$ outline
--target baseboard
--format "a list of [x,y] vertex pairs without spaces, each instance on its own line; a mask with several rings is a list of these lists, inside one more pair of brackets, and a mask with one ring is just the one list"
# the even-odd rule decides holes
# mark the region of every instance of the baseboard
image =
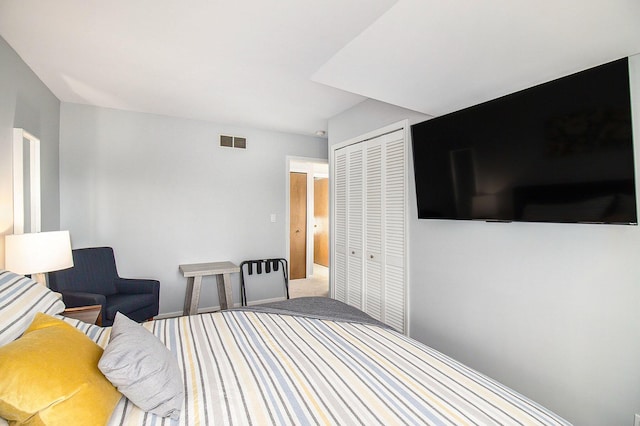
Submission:
[[[282,301],[287,299],[284,297],[276,297],[278,298],[264,299],[256,301],[252,301],[248,302],[248,306],[257,305],[266,303],[270,303]],[[241,304],[236,304],[233,306],[240,307]]]
[[[183,311],[178,311],[176,312],[171,312],[159,314],[153,318],[157,320],[162,319],[173,318],[183,316]],[[254,301],[248,302],[248,306],[257,305],[265,303],[269,303],[281,301],[286,299],[283,297],[276,297],[278,298],[265,299]],[[198,314],[208,313],[220,311],[220,306],[214,306],[212,307],[198,308]],[[241,307],[241,303],[234,303],[234,307]]]

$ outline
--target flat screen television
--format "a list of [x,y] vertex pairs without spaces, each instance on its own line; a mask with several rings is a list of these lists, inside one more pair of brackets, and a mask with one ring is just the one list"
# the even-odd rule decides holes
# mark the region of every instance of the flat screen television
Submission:
[[411,126],[413,157],[419,219],[473,219],[495,221],[637,224],[635,180],[628,60],[624,58],[465,109],[425,121]]

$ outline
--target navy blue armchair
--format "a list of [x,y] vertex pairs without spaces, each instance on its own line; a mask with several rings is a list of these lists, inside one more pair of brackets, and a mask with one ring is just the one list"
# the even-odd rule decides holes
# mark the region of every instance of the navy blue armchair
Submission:
[[148,279],[128,279],[119,277],[116,268],[114,253],[112,247],[98,247],[72,250],[74,266],[68,269],[49,273],[49,287],[54,291],[61,293],[66,307],[74,307],[90,305],[101,305],[102,326],[111,326],[118,311],[139,323],[155,316],[159,313],[159,281]]

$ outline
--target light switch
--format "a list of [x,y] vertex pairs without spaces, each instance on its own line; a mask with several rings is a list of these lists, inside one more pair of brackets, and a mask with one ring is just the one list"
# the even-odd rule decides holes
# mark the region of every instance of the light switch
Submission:
[[276,221],[276,215],[277,214],[273,213],[270,215],[270,219],[272,223],[275,223]]

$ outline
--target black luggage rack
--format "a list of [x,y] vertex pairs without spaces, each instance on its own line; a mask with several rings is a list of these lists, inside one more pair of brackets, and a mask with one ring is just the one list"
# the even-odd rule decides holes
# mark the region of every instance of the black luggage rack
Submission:
[[245,268],[248,275],[253,275],[255,269],[256,274],[269,273],[282,271],[282,275],[286,298],[289,299],[288,278],[288,263],[286,259],[282,258],[274,258],[270,259],[260,259],[243,261],[240,265],[241,303],[242,301],[242,306],[247,306],[247,302],[245,286]]

